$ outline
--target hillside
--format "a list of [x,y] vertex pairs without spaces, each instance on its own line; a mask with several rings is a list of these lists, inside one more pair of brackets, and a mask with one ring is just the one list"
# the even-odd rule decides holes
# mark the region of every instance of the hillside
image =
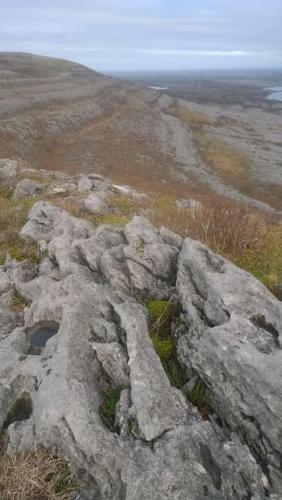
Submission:
[[[180,100],[119,79],[109,78],[76,63],[25,54],[0,54],[0,500],[277,500],[281,499],[282,373],[282,237],[279,156],[280,109],[246,108],[244,116],[237,106],[205,105]],[[276,137],[277,145],[266,146],[266,137]]]
[[25,160],[35,168],[59,169],[72,174],[80,172],[90,173],[94,171],[110,177],[116,182],[129,184],[146,192],[165,193],[175,197],[194,194],[201,200],[209,199],[212,192],[270,211],[271,207],[281,210],[281,148],[280,133],[282,121],[281,112],[269,113],[262,109],[231,107],[224,108],[198,105],[175,99],[125,81],[104,76],[78,64],[51,58],[22,54],[0,53],[0,157]]
[[[161,204],[155,208],[146,196],[95,174],[69,176],[58,171],[34,170],[17,161],[1,160],[0,231],[0,403],[0,494],[4,499],[113,500],[279,500],[282,489],[281,450],[282,305],[260,281],[191,237],[184,238],[160,224],[156,228],[149,219],[161,214]],[[231,235],[234,247],[254,245],[263,227],[261,215],[257,227],[252,215],[238,213],[240,225],[229,215],[224,231],[226,244]],[[216,207],[214,221],[203,207],[194,203],[188,208],[174,209],[173,214],[184,219],[189,230],[208,222],[214,233],[213,245],[223,245]],[[245,242],[252,226],[257,237]],[[267,245],[269,230],[261,240]],[[221,215],[229,213],[225,205]]]

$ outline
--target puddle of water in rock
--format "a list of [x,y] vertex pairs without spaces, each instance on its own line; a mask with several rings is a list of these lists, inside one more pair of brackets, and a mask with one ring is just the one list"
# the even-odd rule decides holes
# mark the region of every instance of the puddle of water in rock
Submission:
[[58,332],[58,328],[50,327],[44,327],[37,329],[31,336],[30,340],[33,347],[37,347],[40,348],[45,347],[46,344],[49,339],[54,336]]

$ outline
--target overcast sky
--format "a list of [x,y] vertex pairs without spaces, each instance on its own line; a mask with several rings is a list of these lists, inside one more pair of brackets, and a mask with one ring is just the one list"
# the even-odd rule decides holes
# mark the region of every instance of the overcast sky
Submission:
[[62,57],[80,62],[100,71],[137,70],[172,70],[232,68],[282,67],[282,0],[0,0],[0,51],[20,51]]

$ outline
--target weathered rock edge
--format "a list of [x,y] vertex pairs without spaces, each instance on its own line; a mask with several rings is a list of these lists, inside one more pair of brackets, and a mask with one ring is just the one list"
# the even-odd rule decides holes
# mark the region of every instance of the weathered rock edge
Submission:
[[[282,491],[281,457],[282,395],[280,382],[282,373],[281,353],[282,305],[255,278],[214,254],[201,243],[188,239],[184,241],[166,229],[157,230],[143,217],[135,217],[125,228],[108,226],[95,227],[46,202],[39,202],[31,210],[27,224],[21,230],[21,238],[38,243],[42,257],[39,266],[7,260],[0,273],[0,428],[9,434],[8,452],[12,453],[29,451],[40,445],[58,450],[71,463],[79,478],[86,499],[136,500],[157,499],[196,500],[209,499],[279,499]],[[184,320],[177,331],[179,359],[189,378],[196,371],[208,386],[213,410],[210,421],[204,421],[180,391],[171,385],[149,338],[147,310],[142,304],[143,299],[168,299],[179,296],[184,314]],[[100,417],[99,408],[109,387],[122,389],[116,416],[117,433],[110,432]],[[56,325],[58,331],[40,352],[35,353],[30,347],[30,336],[37,328]],[[13,312],[8,305],[15,288],[28,302],[23,314]]]

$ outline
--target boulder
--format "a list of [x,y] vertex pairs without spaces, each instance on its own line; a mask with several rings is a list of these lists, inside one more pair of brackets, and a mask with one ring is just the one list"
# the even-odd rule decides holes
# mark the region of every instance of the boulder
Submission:
[[100,215],[104,215],[108,213],[110,211],[108,203],[108,198],[109,196],[107,192],[103,191],[102,192],[96,193],[94,192],[89,195],[84,201],[84,206],[86,210],[94,214]]
[[37,182],[35,182],[29,179],[21,179],[16,185],[13,195],[13,198],[17,200],[19,199],[32,198],[33,198],[40,194],[45,188],[46,187],[42,184]]
[[12,160],[7,158],[8,159],[0,159],[0,181],[4,183],[10,182],[16,178],[19,174],[22,168],[22,163],[16,160]]
[[77,184],[74,182],[52,182],[48,187],[47,192],[51,194],[62,194],[72,192],[76,190],[77,188]]

